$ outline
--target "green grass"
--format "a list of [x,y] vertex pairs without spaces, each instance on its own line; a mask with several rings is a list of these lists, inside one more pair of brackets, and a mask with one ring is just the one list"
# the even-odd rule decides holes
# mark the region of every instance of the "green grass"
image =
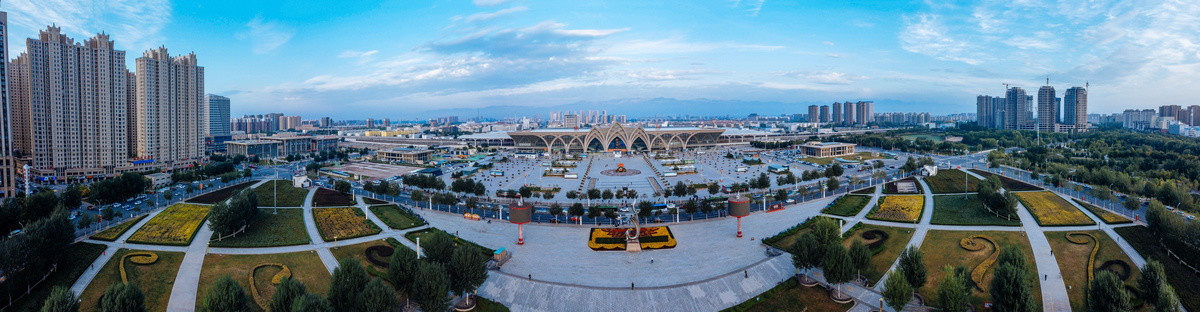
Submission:
[[847,217],[856,215],[870,202],[870,196],[852,195],[846,195],[837,200],[828,207],[821,211],[822,213]]
[[105,241],[114,241],[122,235],[138,222],[145,218],[149,214],[144,214],[127,221],[94,234],[89,238]]
[[311,242],[307,232],[303,217],[303,209],[291,208],[278,209],[278,214],[274,213],[275,209],[267,208],[260,208],[258,218],[249,225],[245,231],[234,236],[218,241],[215,235],[208,245],[214,247],[268,247],[307,244]]
[[[130,283],[136,285],[144,294],[145,306],[148,311],[165,311],[172,290],[173,284],[184,255],[180,252],[168,252],[152,251],[160,257],[154,264],[146,265],[135,264],[127,260],[125,266]],[[141,250],[119,249],[105,265],[101,268],[92,281],[85,289],[79,297],[80,301],[80,312],[96,311],[104,291],[110,286],[121,281],[119,266],[125,254]]]
[[[1073,311],[1085,311],[1087,280],[1087,267],[1089,258],[1095,242],[1081,235],[1072,235],[1073,238],[1087,240],[1088,244],[1075,244],[1067,241],[1066,234],[1072,232],[1048,232],[1044,233],[1050,244],[1064,281],[1069,288],[1068,293]],[[1118,260],[1130,265],[1130,277],[1123,282],[1134,285],[1140,275],[1139,270],[1126,254],[1102,231],[1078,231],[1090,234],[1099,241],[1100,248],[1097,253],[1092,269],[1098,272],[1101,265],[1105,262],[1111,260]]]
[[847,248],[856,240],[861,240],[868,245],[874,241],[867,241],[861,237],[861,234],[867,231],[877,229],[882,231],[888,234],[888,239],[884,242],[879,247],[872,250],[871,265],[870,270],[861,273],[866,276],[872,284],[877,283],[883,274],[887,272],[909,242],[915,230],[911,228],[889,227],[859,223],[846,233],[843,243]]
[[426,224],[425,222],[418,219],[414,216],[400,208],[394,204],[389,205],[380,205],[368,207],[372,213],[383,221],[388,227],[395,229],[407,229],[420,226]]
[[910,135],[906,135],[900,136],[907,140],[914,141],[920,138],[932,141],[936,143],[944,142],[944,138],[941,136],[929,134],[914,134]]
[[464,243],[480,250],[480,252],[484,253],[487,258],[491,258],[495,250],[481,246],[472,242],[454,236],[442,230],[435,228],[429,228],[411,232],[405,234],[406,238],[411,241],[416,242],[418,237],[421,239],[421,247],[424,248],[430,239],[435,235],[445,235],[450,237],[454,241],[460,243]]
[[762,240],[763,243],[784,251],[789,250],[792,244],[804,233],[811,231],[810,227],[814,224],[818,218],[829,218],[837,221],[839,220],[825,216],[817,216],[809,219],[802,223],[798,224],[775,235]]
[[938,225],[985,225],[1008,226],[1020,226],[1020,221],[1016,218],[1010,220],[1000,217],[987,210],[978,195],[974,194],[968,194],[964,200],[964,195],[944,195],[934,196],[934,208],[931,223]]
[[80,242],[68,246],[57,266],[57,270],[52,273],[40,284],[32,289],[29,294],[12,302],[12,306],[3,311],[22,312],[32,312],[39,311],[45,300],[55,286],[71,287],[78,278],[88,269],[90,264],[106,249],[104,245]]
[[1162,264],[1168,282],[1173,287],[1183,306],[1189,311],[1200,311],[1200,287],[1195,287],[1200,284],[1200,277],[1189,269],[1183,266],[1176,260],[1168,255],[1166,251],[1158,242],[1158,238],[1144,226],[1114,227],[1114,230],[1141,255],[1147,260],[1156,260]]
[[1133,221],[1123,216],[1079,200],[1074,198],[1070,198],[1076,203],[1085,208],[1092,213],[1108,224],[1121,224],[1132,223]]
[[960,170],[939,170],[937,175],[923,178],[926,183],[934,194],[960,193],[964,193],[964,179],[966,179],[966,187],[968,192],[978,192],[979,179]]
[[[330,250],[338,261],[345,259],[353,259],[358,261],[362,264],[369,274],[386,279],[387,268],[374,265],[374,264],[367,260],[365,251],[368,247],[377,246],[391,246],[394,248],[408,248],[399,244],[384,240],[376,240],[363,243],[341,246]],[[386,261],[390,261],[390,259],[382,259]]]
[[[292,274],[293,279],[303,283],[308,291],[324,295],[328,289],[330,273],[313,250],[300,252],[253,255],[232,255],[206,254],[200,276],[196,302],[197,307],[208,291],[209,286],[222,276],[228,275],[240,284],[248,296],[254,300],[250,293],[249,280],[250,270],[261,264],[274,263],[286,265]],[[281,269],[277,267],[265,267],[258,269],[255,273],[255,284],[263,298],[269,301],[274,293],[275,285],[271,284],[271,278]],[[256,303],[251,306],[256,307]]]
[[[1040,286],[1039,281],[1034,281],[1041,277],[1037,272],[1031,247],[1027,239],[1020,232],[1012,231],[956,231],[930,230],[921,246],[928,274],[926,284],[916,291],[925,297],[925,302],[931,304],[937,302],[936,293],[937,287],[944,278],[946,273],[942,269],[947,266],[965,266],[969,270],[975,268],[995,250],[990,247],[974,252],[963,249],[959,244],[961,239],[976,235],[981,235],[991,239],[1002,248],[1020,248],[1030,271],[1028,277],[1032,283],[1035,301],[1042,302]],[[971,294],[970,303],[976,307],[982,307],[984,301],[993,301],[988,291],[992,278],[992,268],[987,273],[978,289],[974,289]]]
[[511,310],[502,304],[493,301],[479,296],[474,296],[473,298],[476,302],[476,308],[472,311],[485,312],[507,312]]
[[[292,186],[292,181],[288,180],[273,180],[265,183],[256,188],[255,191],[259,205],[263,207],[302,207],[307,196],[308,190],[301,188],[296,188]],[[275,194],[278,193],[278,203],[275,202]]]
[[835,302],[830,299],[827,289],[819,286],[811,287],[800,286],[795,277],[791,277],[787,280],[753,298],[732,307],[720,311],[723,312],[762,311],[846,311],[852,307],[854,303],[840,304]]
[[815,157],[807,157],[799,159],[800,161],[804,161],[820,165],[828,165],[834,163],[836,158],[841,158],[845,160],[856,161],[862,162],[879,159],[884,159],[889,158],[881,154],[873,155],[869,152],[859,152],[852,155],[837,157],[825,157],[821,158]]

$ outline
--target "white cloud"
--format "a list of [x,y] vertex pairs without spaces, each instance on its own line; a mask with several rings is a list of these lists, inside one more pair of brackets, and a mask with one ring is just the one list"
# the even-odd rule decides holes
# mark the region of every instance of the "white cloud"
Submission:
[[468,22],[474,22],[485,21],[515,13],[526,11],[529,9],[523,6],[518,6],[516,7],[508,8],[493,12],[476,13],[469,16],[464,19]]
[[337,56],[340,58],[353,58],[357,64],[362,65],[373,60],[375,55],[380,51],[376,50],[364,51],[359,51],[345,50]]
[[246,24],[246,30],[236,35],[237,39],[250,41],[252,46],[252,52],[256,54],[264,54],[272,51],[289,41],[295,34],[296,31],[278,22],[264,20],[261,16],[257,16]]
[[790,72],[784,73],[781,75],[808,81],[814,83],[828,85],[847,85],[859,80],[867,79],[867,77],[841,72],[831,71],[816,71],[814,72]]
[[900,33],[901,47],[910,52],[928,55],[943,60],[956,61],[974,65],[980,64],[982,61],[972,55],[972,49],[967,43],[953,38],[948,32],[947,28],[942,24],[938,15],[930,14],[920,14],[916,19],[906,18],[907,25]]
[[834,46],[835,44],[833,42],[829,41],[823,41],[822,44],[829,46]]
[[[4,10],[8,12],[9,23],[34,31],[40,30],[51,24],[61,27],[65,33],[78,39],[92,36],[100,32],[107,32],[118,46],[135,51],[149,49],[165,41],[161,33],[162,29],[172,18],[169,0],[117,0],[101,1],[79,0],[9,0],[3,2]],[[9,40],[13,45],[9,51],[23,51],[24,40]]]
[[841,58],[845,56],[841,54],[829,53],[825,53],[826,56],[833,58]]

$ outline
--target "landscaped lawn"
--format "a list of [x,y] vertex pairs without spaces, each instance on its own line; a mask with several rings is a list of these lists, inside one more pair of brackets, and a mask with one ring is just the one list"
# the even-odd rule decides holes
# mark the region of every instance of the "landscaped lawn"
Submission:
[[[286,265],[291,273],[291,278],[304,284],[309,292],[325,295],[328,289],[330,273],[314,251],[304,251],[289,253],[252,255],[232,255],[206,254],[200,276],[196,304],[198,305],[208,292],[208,288],[220,277],[227,275],[240,284],[247,294],[253,298],[249,284],[250,280],[249,271],[262,264],[281,264]],[[271,284],[272,277],[283,269],[275,266],[265,266],[255,270],[255,286],[263,299],[270,300],[274,293],[276,285]]]
[[[71,245],[66,249],[55,271],[40,284],[32,289],[30,293],[20,299],[14,299],[12,306],[4,311],[21,312],[38,312],[55,285],[70,288],[95,259],[107,248],[103,245],[81,242]],[[8,304],[7,299],[3,303]]]
[[395,229],[408,229],[426,224],[424,221],[417,218],[413,215],[394,204],[388,205],[379,205],[369,207],[373,214],[382,220],[388,227]]
[[258,182],[256,181],[248,181],[243,183],[232,186],[202,195],[194,197],[185,201],[190,203],[211,204],[215,204],[226,200],[237,192],[250,186]]
[[821,211],[823,213],[841,216],[853,216],[858,214],[870,201],[870,196],[856,195],[846,195],[833,202],[830,206]]
[[924,195],[890,195],[882,198],[880,204],[875,207],[867,216],[868,219],[911,223],[916,223],[921,217],[924,206]]
[[[366,249],[373,246],[389,246],[395,248],[409,248],[398,243],[398,241],[394,244],[388,241],[382,240],[377,240],[368,242],[343,246],[330,250],[338,261],[349,258],[357,260],[367,269],[368,273],[382,278],[386,278],[387,267],[375,265],[367,259]],[[390,257],[383,257],[379,255],[375,255],[376,259],[386,262],[390,262]]]
[[814,157],[810,157],[800,158],[799,161],[804,161],[820,165],[825,165],[832,164],[835,160],[835,158],[841,158],[845,160],[863,162],[873,160],[890,158],[882,154],[872,155],[872,152],[858,152],[857,154],[839,157],[826,157],[822,158]]
[[[308,190],[303,188],[294,188],[291,180],[273,180],[265,183],[255,188],[258,203],[260,207],[302,207],[307,196]],[[276,192],[278,195],[278,202],[274,202]]]
[[[963,193],[966,186],[968,192],[978,192],[979,179],[960,170],[939,170],[937,175],[922,178],[930,188],[932,193],[936,194],[959,193]],[[964,185],[964,179],[968,180],[966,185]]]
[[381,231],[378,226],[365,218],[365,214],[359,209],[354,207],[341,207],[339,208],[314,208],[313,213],[314,219],[321,236],[326,241],[332,241],[335,239],[347,239],[369,235],[377,234]]
[[1180,301],[1188,311],[1200,311],[1200,287],[1195,287],[1200,284],[1200,277],[1168,255],[1158,242],[1158,238],[1144,226],[1130,226],[1114,228],[1117,233],[1141,255],[1147,260],[1156,260],[1162,263],[1167,280],[1174,289]]
[[166,208],[144,225],[127,240],[131,243],[139,243],[182,246],[189,245],[198,229],[203,225],[211,206],[181,203]]
[[1120,224],[1131,223],[1133,221],[1123,216],[1082,201],[1072,198],[1076,203],[1085,208],[1108,224]]
[[448,236],[457,243],[464,243],[470,246],[472,246],[484,253],[487,258],[491,258],[495,250],[481,246],[470,241],[464,240],[436,228],[428,228],[417,231],[410,232],[405,234],[406,239],[415,242],[418,237],[421,239],[421,247],[424,248],[429,240],[431,238],[435,235],[444,235]]
[[215,247],[264,247],[297,245],[310,243],[311,239],[307,233],[303,217],[303,210],[298,208],[283,208],[279,209],[265,208],[260,208],[257,219],[247,226],[245,231],[234,236],[218,241],[214,235],[208,246]]
[[970,194],[965,197],[962,195],[942,195],[934,196],[934,208],[931,223],[938,225],[987,225],[1010,226],[1020,226],[1019,218],[1014,217],[1011,221],[994,214],[985,207],[978,195],[974,194]]
[[827,289],[819,286],[811,287],[800,286],[795,277],[791,277],[787,280],[761,294],[738,305],[722,310],[722,312],[765,311],[846,311],[852,307],[854,303],[840,304],[831,300]]
[[[996,250],[989,243],[976,241],[986,247],[978,251],[971,251],[961,248],[960,243],[962,239],[978,235],[989,238],[1001,248],[1021,248],[1030,272],[1029,278],[1033,286],[1033,293],[1037,302],[1042,302],[1039,280],[1041,276],[1037,273],[1032,251],[1027,238],[1019,232],[1013,231],[952,231],[930,230],[922,244],[923,258],[928,272],[925,286],[918,289],[918,293],[923,295],[926,303],[931,304],[937,302],[936,297],[937,288],[945,275],[943,268],[947,266],[964,266],[969,270],[973,270],[986,259]],[[989,290],[994,268],[990,268],[977,289],[973,290],[970,303],[979,309],[985,301],[993,301],[990,297]]]
[[[914,177],[910,177],[884,184],[882,192],[884,194],[923,194],[923,186],[919,183],[918,183]],[[913,182],[915,187],[915,193],[899,193],[897,185],[900,182]]]
[[875,190],[877,186],[871,186],[873,187],[869,187],[857,190],[851,192],[852,194],[869,195],[874,194]]
[[920,138],[928,140],[939,143],[944,141],[943,137],[937,135],[927,134],[913,134],[909,135],[905,135],[901,136],[901,137],[907,140],[914,141]]
[[1040,187],[1023,182],[1001,175],[979,169],[970,169],[970,171],[986,178],[993,176],[997,176],[1001,181],[1003,188],[1009,191],[1033,191],[1044,190]]
[[122,282],[119,266],[122,260],[126,262],[125,267],[129,281],[140,289],[144,295],[147,311],[165,311],[179,267],[184,255],[180,252],[166,252],[152,251],[160,257],[155,263],[147,265],[135,264],[123,256],[131,252],[140,252],[140,250],[119,249],[105,265],[100,270],[92,281],[85,289],[80,296],[80,311],[96,311],[99,306],[99,302],[105,290],[111,285]]
[[[1076,244],[1068,241],[1066,237],[1067,233],[1087,233],[1099,241],[1100,248],[1092,265],[1093,274],[1100,272],[1101,266],[1108,261],[1120,261],[1128,265],[1129,271],[1128,277],[1124,280],[1126,284],[1136,285],[1136,280],[1140,276],[1139,269],[1119,247],[1102,231],[1094,230],[1090,231],[1052,232],[1045,232],[1046,239],[1048,239],[1061,272],[1063,281],[1069,286],[1068,293],[1073,311],[1085,311],[1086,294],[1085,290],[1088,284],[1088,263],[1093,247],[1097,244],[1092,239],[1082,235],[1072,235],[1072,239],[1076,241],[1085,241],[1087,244]],[[1119,271],[1124,272],[1124,268]]]
[[366,204],[371,205],[377,205],[388,204],[389,202],[372,198],[363,196],[363,199]]
[[483,312],[507,312],[511,310],[504,305],[479,296],[474,296],[472,299],[476,301],[476,308],[472,311]]
[[114,241],[122,235],[138,222],[145,218],[149,214],[144,214],[122,223],[99,232],[89,238],[105,241]]
[[[884,273],[888,271],[909,242],[914,232],[912,228],[891,227],[859,223],[846,233],[843,243],[847,248],[856,240],[861,240],[870,247],[873,254],[871,258],[871,270],[860,274],[867,276],[871,284],[877,283]],[[870,239],[864,238],[863,234],[874,229],[886,233],[886,238],[877,234]]]
[[350,194],[345,194],[332,190],[323,188],[319,188],[314,195],[313,202],[314,207],[350,206],[358,204]]
[[810,227],[814,224],[818,218],[828,218],[840,222],[839,219],[832,218],[825,216],[816,216],[779,233],[771,237],[766,238],[762,240],[763,243],[784,251],[790,250],[791,245],[803,234],[811,231]]
[[1039,191],[1037,192],[1019,192],[1015,193],[1020,202],[1027,208],[1041,226],[1064,226],[1087,225],[1095,225],[1094,221],[1084,213],[1054,193],[1046,191]]

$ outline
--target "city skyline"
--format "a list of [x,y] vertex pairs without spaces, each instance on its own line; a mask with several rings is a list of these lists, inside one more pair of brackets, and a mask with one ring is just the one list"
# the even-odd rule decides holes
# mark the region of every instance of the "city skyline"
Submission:
[[[653,105],[661,98],[700,103],[716,102],[761,106],[760,114],[799,113],[782,107],[874,98],[878,111],[930,111],[938,114],[974,111],[972,97],[1003,90],[1002,83],[1035,87],[1045,75],[1069,85],[1092,83],[1090,112],[1119,113],[1130,103],[1181,102],[1189,98],[1185,82],[1198,75],[1187,55],[1195,55],[1195,31],[1183,26],[1200,5],[1153,3],[1021,3],[1005,6],[990,2],[954,4],[886,3],[868,5],[742,1],[698,4],[690,3],[560,3],[495,1],[415,3],[360,2],[352,5],[287,7],[271,3],[207,2],[203,4],[160,1],[115,2],[99,5],[67,1],[37,2],[5,1],[2,8],[11,13],[12,51],[23,50],[23,40],[48,25],[60,25],[68,36],[87,39],[102,31],[112,35],[119,50],[142,51],[163,44],[199,54],[210,73],[206,92],[231,97],[231,115],[262,114],[287,106],[303,117],[370,118],[363,110],[396,118],[441,109],[476,109],[501,106],[601,105],[615,100]],[[215,14],[222,19],[190,19]]]

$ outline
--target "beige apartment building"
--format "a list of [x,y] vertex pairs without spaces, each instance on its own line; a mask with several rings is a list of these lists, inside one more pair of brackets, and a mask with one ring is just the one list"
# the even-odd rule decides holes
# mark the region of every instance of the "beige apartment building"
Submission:
[[10,63],[12,102],[14,150],[29,162],[33,176],[49,180],[72,178],[100,178],[117,174],[130,165],[127,147],[127,120],[130,97],[128,93],[130,73],[124,65],[125,52],[113,48],[114,42],[104,33],[78,44],[62,33],[60,28],[52,26],[40,32],[37,39],[29,38],[26,43],[27,50]]
[[11,135],[13,118],[11,110],[11,92],[8,87],[9,83],[7,76],[8,68],[6,68],[8,56],[7,51],[7,16],[5,12],[0,12],[0,115],[0,150],[0,198],[15,196],[14,189],[16,178],[15,170],[16,162],[13,152],[13,139]]
[[204,154],[205,117],[204,68],[197,65],[197,60],[194,53],[172,58],[164,46],[147,52],[136,60],[136,108],[131,119],[135,126],[135,146],[136,156],[141,159],[152,159],[159,165],[168,168],[182,167],[202,158]]

